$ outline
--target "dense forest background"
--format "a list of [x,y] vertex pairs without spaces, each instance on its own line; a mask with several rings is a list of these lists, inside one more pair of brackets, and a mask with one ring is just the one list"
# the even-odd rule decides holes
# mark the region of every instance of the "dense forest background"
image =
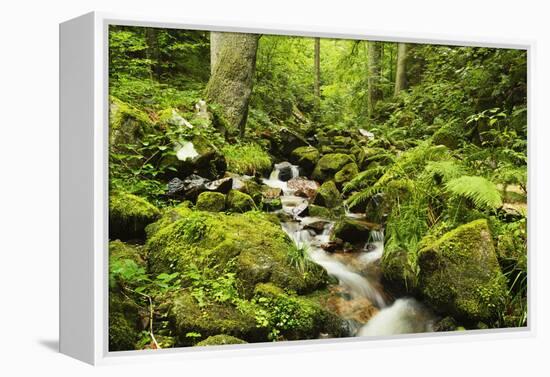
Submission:
[[[282,204],[260,185],[277,163],[288,160],[300,166],[301,174],[319,183],[310,207],[342,228],[360,226],[346,219],[346,213],[366,213],[369,222],[384,226],[384,253],[380,262],[384,286],[395,297],[406,294],[421,298],[438,316],[439,330],[526,326],[526,280],[527,117],[526,52],[521,50],[210,32],[112,26],[109,35],[110,125],[111,349],[158,348],[206,343],[297,339],[317,337],[320,332],[343,336],[350,334],[336,329],[334,313],[321,293],[334,283],[309,263],[306,250],[287,249],[285,259],[299,278],[249,280],[242,267],[244,255],[212,257],[224,238],[213,234],[212,227],[231,231],[255,222],[254,234],[238,243],[277,249],[279,245],[263,245],[262,237],[279,237],[264,217]],[[248,177],[242,188],[210,198],[191,189],[190,173],[221,186],[226,178]],[[193,323],[192,318],[217,311],[225,314],[204,321],[224,324]],[[253,319],[250,328],[233,318],[250,314]],[[175,194],[175,178],[185,186],[183,197]],[[206,215],[221,201],[218,211],[238,215]],[[178,242],[194,252],[184,252],[173,245]],[[190,141],[192,162],[184,158]]]

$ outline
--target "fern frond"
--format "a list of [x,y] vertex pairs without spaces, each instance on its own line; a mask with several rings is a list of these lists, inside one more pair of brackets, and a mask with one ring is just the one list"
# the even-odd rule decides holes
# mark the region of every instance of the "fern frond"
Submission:
[[502,206],[502,201],[501,196],[495,184],[485,178],[477,176],[463,176],[449,181],[445,186],[446,190],[452,195],[461,196],[470,199],[476,207],[482,208],[495,209]]
[[371,182],[383,174],[387,167],[381,166],[375,166],[377,167],[367,169],[367,170],[361,172],[357,175],[350,181],[344,185],[343,189],[343,193],[348,193],[350,192],[366,186]]
[[429,173],[433,176],[440,176],[444,182],[446,182],[463,175],[466,173],[465,167],[455,160],[451,159],[450,160],[432,161],[428,162],[425,169]]

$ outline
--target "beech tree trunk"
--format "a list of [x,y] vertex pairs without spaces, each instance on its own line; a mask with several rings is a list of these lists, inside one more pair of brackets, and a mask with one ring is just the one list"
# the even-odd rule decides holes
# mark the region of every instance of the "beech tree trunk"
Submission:
[[216,64],[218,60],[219,52],[222,38],[225,33],[223,32],[211,32],[210,35],[210,55],[211,75],[214,73]]
[[398,46],[397,60],[396,75],[395,84],[394,95],[396,95],[402,90],[407,89],[407,77],[406,73],[408,52],[408,45],[405,43],[399,43]]
[[315,107],[316,117],[320,109],[320,38],[316,37],[314,40],[314,85]]
[[382,51],[382,42],[369,41],[368,44],[368,109],[369,117],[373,117],[375,106],[378,101],[382,99],[382,91],[380,86],[381,76],[381,67],[380,67]]
[[[259,35],[243,33],[211,33],[211,42],[213,36],[214,46],[211,45],[211,76],[206,88],[206,98],[208,102],[220,105],[225,119],[230,127],[229,132],[234,133],[238,130],[241,137],[244,136],[250,97],[252,92]],[[222,36],[216,34],[223,34]]]

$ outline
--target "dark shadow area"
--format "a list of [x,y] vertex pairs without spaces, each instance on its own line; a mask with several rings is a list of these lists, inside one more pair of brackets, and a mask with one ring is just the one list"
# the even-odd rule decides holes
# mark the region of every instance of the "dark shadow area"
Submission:
[[59,342],[56,338],[55,340],[39,340],[38,343],[49,350],[57,353],[58,351],[59,353]]

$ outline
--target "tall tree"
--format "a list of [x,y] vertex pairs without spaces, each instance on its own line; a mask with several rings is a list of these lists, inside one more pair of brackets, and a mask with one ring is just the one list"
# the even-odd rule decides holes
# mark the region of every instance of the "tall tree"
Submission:
[[320,37],[315,37],[314,40],[314,85],[315,107],[315,114],[317,118],[319,113],[320,107]]
[[206,99],[212,103],[219,104],[226,120],[231,128],[231,131],[238,130],[241,137],[244,136],[250,97],[252,92],[259,35],[244,33],[223,33],[222,37],[214,35],[215,46],[211,53],[211,76],[206,88]]
[[159,29],[151,27],[147,27],[149,28],[145,28],[145,35],[147,47],[146,50],[146,58],[151,61],[150,70],[150,78],[153,79],[154,78],[158,80],[160,79],[161,70],[160,53],[159,43],[158,39]]
[[225,33],[223,32],[210,32],[210,57],[211,75],[214,73],[215,69],[218,59],[220,48],[221,41]]
[[394,93],[395,96],[402,90],[407,89],[407,77],[406,73],[408,53],[408,45],[405,43],[399,43],[398,46],[397,58],[396,75]]
[[376,103],[381,100],[383,95],[380,84],[381,82],[381,70],[382,42],[368,41],[368,109],[369,117],[373,116]]

